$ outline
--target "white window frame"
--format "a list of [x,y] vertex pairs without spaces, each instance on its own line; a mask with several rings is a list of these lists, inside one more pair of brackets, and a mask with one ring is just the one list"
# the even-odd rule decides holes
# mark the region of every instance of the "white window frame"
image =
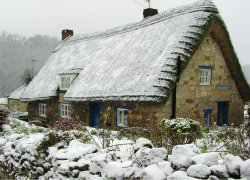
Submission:
[[18,105],[17,104],[13,104],[13,111],[16,112],[18,107]]
[[[61,75],[60,78],[60,90],[66,90],[70,87],[71,83],[71,76],[69,75]],[[66,83],[65,81],[66,79]]]
[[128,127],[128,109],[124,108],[117,108],[117,126],[120,127]]
[[211,71],[213,70],[209,69],[200,69],[200,85],[210,85],[211,83]]
[[47,117],[47,104],[45,103],[39,103],[39,107],[38,112],[39,110],[39,116],[42,117]]
[[71,104],[67,103],[60,103],[60,116],[63,118],[70,118],[71,116]]

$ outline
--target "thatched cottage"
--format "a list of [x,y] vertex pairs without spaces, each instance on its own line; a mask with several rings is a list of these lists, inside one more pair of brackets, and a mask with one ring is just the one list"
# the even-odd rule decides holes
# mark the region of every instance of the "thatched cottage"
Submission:
[[67,37],[54,51],[43,67],[27,87],[22,95],[21,99],[28,102],[29,119],[38,119],[47,123],[59,118],[76,118],[91,126],[99,126],[102,122],[102,117],[109,106],[114,112],[106,123],[114,129],[141,125],[146,122],[156,123],[163,118],[188,117],[208,125],[215,122],[219,125],[234,123],[239,125],[243,119],[243,104],[250,99],[250,91],[249,86],[243,74],[237,57],[234,51],[227,29],[216,8],[210,0],[201,0],[192,4],[176,8],[159,14],[153,9],[144,9],[144,19],[139,22],[91,34],[79,35],[73,35],[73,31],[65,29],[62,33],[63,38]]
[[13,92],[8,96],[8,106],[9,110],[13,111],[26,112],[28,111],[28,102],[26,102],[20,101],[21,96],[24,91],[26,87],[26,84],[23,85]]

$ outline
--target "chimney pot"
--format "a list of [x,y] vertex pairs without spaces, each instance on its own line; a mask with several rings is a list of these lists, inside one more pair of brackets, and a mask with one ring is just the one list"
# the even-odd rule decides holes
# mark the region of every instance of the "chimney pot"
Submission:
[[32,79],[30,75],[28,75],[26,79],[26,85],[28,85],[31,81]]
[[144,18],[146,18],[150,16],[153,16],[158,14],[158,10],[156,9],[150,8],[146,8],[148,9],[144,9],[143,14]]
[[62,31],[62,41],[68,37],[69,36],[73,36],[74,33],[73,30],[65,29],[63,30]]

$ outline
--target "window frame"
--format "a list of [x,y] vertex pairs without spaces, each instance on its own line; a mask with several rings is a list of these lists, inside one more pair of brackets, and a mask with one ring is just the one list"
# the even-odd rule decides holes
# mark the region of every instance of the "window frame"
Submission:
[[199,85],[207,85],[207,86],[211,85],[212,73],[212,69],[214,69],[214,66],[198,66],[200,69],[200,76]]
[[[60,75],[60,90],[66,90],[70,87],[71,83],[71,76],[69,75]],[[69,84],[68,82],[64,83],[66,82],[61,81],[65,78],[69,78]],[[68,86],[65,86],[66,83],[67,83]]]
[[38,116],[41,117],[47,117],[47,103],[39,103],[38,106]]
[[[204,114],[204,125],[206,126],[210,126],[211,122],[211,117],[213,109],[205,109],[203,110]],[[206,119],[207,117],[208,117],[207,122]],[[207,116],[205,115],[209,115]]]
[[17,112],[18,104],[13,104],[12,107],[13,107],[13,111],[16,112]]
[[[116,109],[116,126],[120,128],[127,128],[128,126],[128,110],[133,110],[133,109],[132,107],[122,106],[117,106]],[[123,122],[121,122],[120,117],[120,115],[119,117],[121,111],[124,112],[126,112],[126,118],[125,117],[126,122],[125,123]],[[122,121],[123,121],[124,116],[123,118],[122,116]],[[125,114],[121,114],[124,115],[125,115]]]
[[[71,104],[69,103],[60,103],[60,117],[63,118],[71,118]],[[65,108],[65,107],[67,107],[66,111]]]

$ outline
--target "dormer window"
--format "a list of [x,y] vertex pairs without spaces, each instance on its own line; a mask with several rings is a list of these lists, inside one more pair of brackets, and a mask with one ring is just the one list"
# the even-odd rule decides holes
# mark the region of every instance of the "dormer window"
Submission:
[[78,68],[73,68],[75,69],[71,69],[65,70],[57,75],[61,76],[60,77],[60,90],[67,90],[70,86],[73,81],[77,76],[82,69]]
[[70,87],[71,81],[70,75],[62,75],[61,77],[60,86],[60,90],[66,90]]

